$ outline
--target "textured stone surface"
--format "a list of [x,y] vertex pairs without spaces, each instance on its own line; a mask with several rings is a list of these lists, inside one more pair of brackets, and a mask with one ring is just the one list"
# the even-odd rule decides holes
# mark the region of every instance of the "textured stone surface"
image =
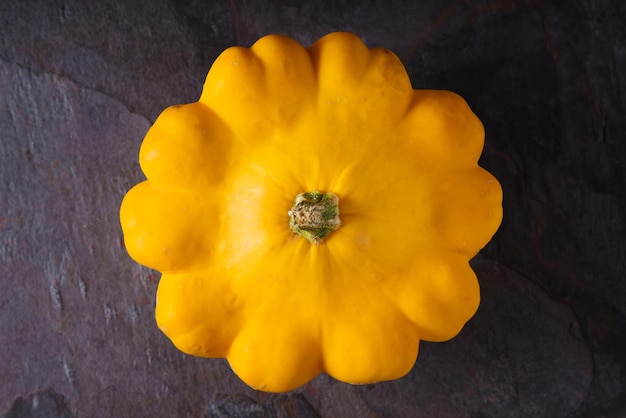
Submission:
[[48,389],[32,394],[25,398],[21,397],[17,398],[9,410],[0,417],[5,418],[21,418],[25,417],[32,418],[72,418],[73,415],[69,409],[64,397],[58,394],[53,390],[49,388]]
[[[0,360],[0,417],[121,417],[186,416],[209,417],[515,417],[522,416],[581,417],[626,416],[626,140],[626,6],[614,0],[543,0],[342,2],[336,1],[102,1],[0,1]],[[209,64],[227,45],[248,45],[265,33],[285,33],[307,44],[331,30],[353,30],[371,46],[386,46],[405,62],[415,88],[451,89],[463,95],[485,124],[487,135],[482,164],[500,179],[505,192],[505,220],[494,240],[473,263],[482,284],[482,303],[478,313],[455,340],[439,344],[423,343],[415,369],[402,380],[355,387],[321,376],[294,393],[275,395],[251,391],[234,376],[225,361],[190,358],[176,351],[154,325],[153,308],[158,274],[134,264],[125,253],[118,224],[118,206],[125,191],[142,177],[135,159],[142,136],[161,110],[168,105],[196,100]]]

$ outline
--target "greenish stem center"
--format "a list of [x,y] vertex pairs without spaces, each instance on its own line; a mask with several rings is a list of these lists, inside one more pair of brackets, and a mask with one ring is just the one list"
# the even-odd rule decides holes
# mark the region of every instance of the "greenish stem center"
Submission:
[[324,239],[328,235],[339,228],[341,224],[339,217],[338,198],[334,193],[324,193],[316,191],[299,194],[295,199],[294,205],[288,213],[290,220],[289,225],[293,232],[298,234],[305,238],[314,244],[320,244]]

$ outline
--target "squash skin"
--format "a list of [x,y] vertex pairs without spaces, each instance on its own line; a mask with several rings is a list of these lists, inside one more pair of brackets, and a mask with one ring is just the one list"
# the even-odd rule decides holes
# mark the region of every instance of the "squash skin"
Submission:
[[[237,375],[252,388],[279,393],[297,388],[323,372],[348,383],[368,383],[400,378],[410,371],[416,360],[420,340],[444,341],[454,337],[477,310],[481,298],[478,281],[468,262],[494,235],[502,220],[502,189],[496,179],[477,164],[484,144],[484,126],[461,97],[449,91],[414,90],[400,60],[387,49],[368,49],[358,37],[340,31],[323,37],[307,49],[286,36],[268,35],[249,48],[232,47],[223,52],[209,70],[199,102],[170,107],[159,116],[142,143],[139,160],[147,179],[130,190],[121,204],[120,218],[127,251],[138,262],[163,273],[157,290],[156,323],[180,351],[197,356],[226,358]],[[317,246],[290,231],[288,213],[297,194],[316,190],[337,194],[342,225]]]

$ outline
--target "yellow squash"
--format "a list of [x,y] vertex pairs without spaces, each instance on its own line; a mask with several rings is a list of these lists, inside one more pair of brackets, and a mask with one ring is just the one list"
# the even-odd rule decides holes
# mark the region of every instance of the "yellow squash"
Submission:
[[484,141],[484,127],[461,97],[448,91],[413,90],[404,66],[392,52],[381,48],[369,49],[354,34],[330,33],[307,49],[288,37],[273,35],[263,37],[250,48],[232,47],[222,53],[210,69],[199,102],[166,108],[146,135],[140,151],[140,165],[148,179],[127,192],[120,213],[127,251],[137,262],[162,272],[157,294],[156,319],[159,327],[181,351],[198,356],[227,358],[235,373],[253,388],[275,392],[292,390],[323,372],[345,382],[364,383],[398,378],[410,371],[417,357],[419,340],[446,341],[457,334],[479,306],[479,284],[468,262],[490,239],[502,221],[502,190],[495,177],[477,165]]

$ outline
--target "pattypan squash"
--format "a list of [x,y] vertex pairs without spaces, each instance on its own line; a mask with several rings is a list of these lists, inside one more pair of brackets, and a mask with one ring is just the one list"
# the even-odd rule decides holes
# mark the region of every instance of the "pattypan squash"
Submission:
[[133,260],[163,273],[157,289],[156,318],[158,326],[181,351],[197,356],[226,358],[236,374],[252,388],[274,392],[288,391],[304,384],[322,372],[352,384],[398,379],[410,371],[416,360],[420,340],[441,342],[456,336],[479,306],[479,284],[468,262],[491,239],[502,219],[502,191],[497,179],[478,165],[484,141],[483,125],[460,96],[448,91],[414,90],[399,58],[384,48],[369,49],[356,35],[341,32],[328,34],[307,49],[286,36],[265,35],[250,48],[234,47],[225,50],[211,67],[198,102],[166,108],[148,132],[140,148],[139,161],[147,180],[133,187],[124,198],[120,213],[126,248]]

